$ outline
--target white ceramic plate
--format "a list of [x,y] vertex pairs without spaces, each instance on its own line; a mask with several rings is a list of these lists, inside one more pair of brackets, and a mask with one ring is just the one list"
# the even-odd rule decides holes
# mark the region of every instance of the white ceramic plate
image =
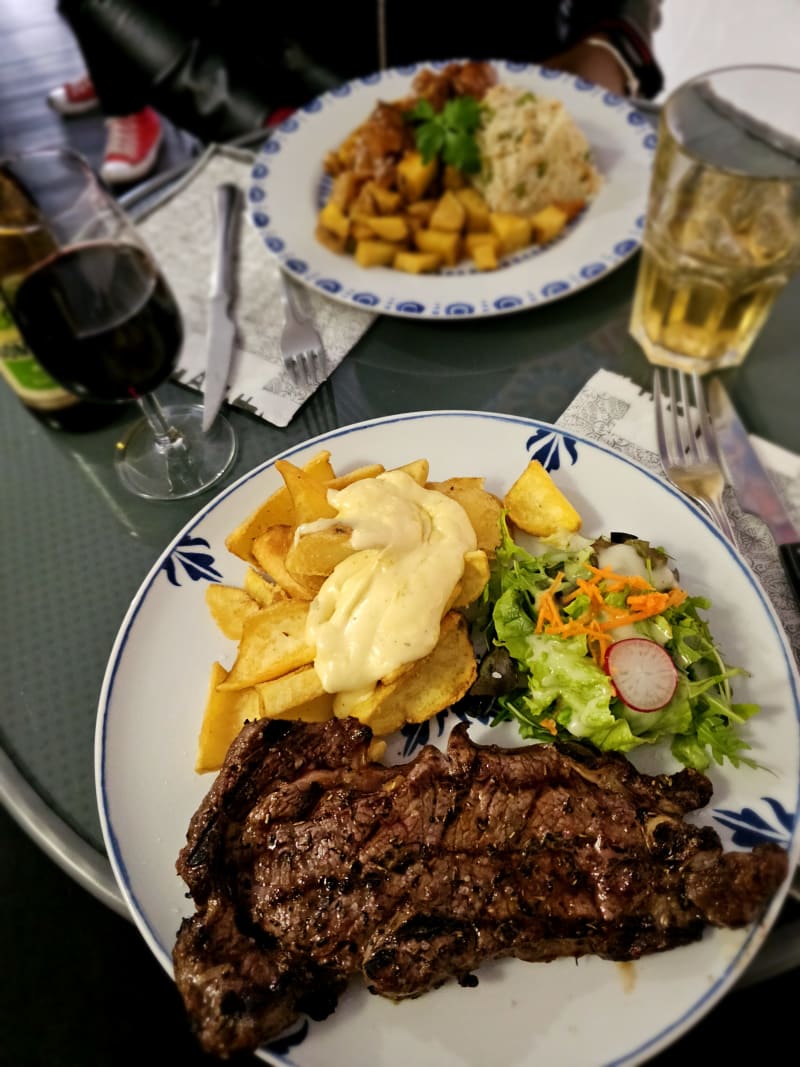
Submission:
[[[584,532],[600,534],[622,529],[664,545],[675,555],[685,588],[711,598],[710,625],[729,661],[749,668],[753,675],[736,686],[736,699],[758,701],[763,709],[744,730],[763,771],[713,767],[714,798],[697,818],[716,827],[728,849],[770,839],[790,849],[793,866],[800,850],[798,831],[800,680],[780,624],[756,579],[722,536],[679,494],[639,466],[591,442],[528,419],[485,413],[448,411],[394,416],[335,431],[283,453],[300,463],[325,446],[340,473],[373,460],[391,467],[424,456],[430,459],[432,479],[471,474],[485,475],[487,488],[501,495],[532,456],[541,457],[584,518]],[[331,1018],[302,1029],[302,1040],[261,1056],[268,1062],[308,1067],[347,1063],[350,1067],[483,1067],[487,1063],[581,1067],[640,1063],[681,1035],[724,994],[758,949],[780,910],[781,893],[756,927],[740,930],[708,931],[700,942],[622,966],[592,958],[536,964],[510,960],[481,967],[477,989],[463,989],[455,981],[418,999],[398,1004],[370,995],[355,981]],[[100,699],[96,740],[98,799],[106,844],[118,882],[140,931],[169,974],[172,949],[180,918],[192,910],[174,865],[191,816],[212,781],[192,770],[211,661],[232,664],[236,645],[221,635],[206,610],[204,595],[209,581],[241,584],[246,566],[226,551],[223,538],[282,482],[270,459],[206,505],[163,552],[131,604],[112,651]],[[650,773],[677,769],[667,751],[633,752],[633,762]],[[511,726],[493,729],[477,724],[470,729],[475,740],[521,744]]]
[[438,275],[412,275],[386,268],[359,268],[352,256],[338,255],[322,246],[314,237],[317,215],[329,186],[323,172],[323,157],[361,123],[379,100],[393,101],[407,94],[416,73],[424,67],[441,68],[439,61],[390,70],[348,83],[317,98],[282,123],[264,145],[253,168],[249,193],[250,217],[268,249],[295,278],[345,304],[390,315],[435,319],[500,315],[544,304],[584,288],[627,260],[639,248],[656,135],[648,119],[619,97],[565,73],[519,63],[494,61],[500,81],[560,99],[588,138],[604,185],[590,206],[557,241],[542,249],[530,248],[507,258],[500,270],[480,273],[465,264]]

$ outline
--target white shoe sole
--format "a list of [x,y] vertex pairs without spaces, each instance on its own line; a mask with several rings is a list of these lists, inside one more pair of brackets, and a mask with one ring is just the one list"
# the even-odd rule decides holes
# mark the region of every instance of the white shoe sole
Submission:
[[107,184],[126,184],[146,176],[155,164],[163,139],[163,132],[148,154],[136,165],[116,160],[103,163],[100,170],[101,177]]
[[99,107],[99,101],[96,97],[90,100],[79,102],[73,102],[69,100],[61,89],[56,89],[48,95],[47,101],[50,107],[58,113],[64,116],[70,117],[86,113],[95,110]]

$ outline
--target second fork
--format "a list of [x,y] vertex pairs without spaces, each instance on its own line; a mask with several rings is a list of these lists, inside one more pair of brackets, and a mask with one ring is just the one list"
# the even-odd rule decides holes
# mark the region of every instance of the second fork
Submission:
[[[703,508],[735,547],[737,543],[732,525],[722,504],[725,481],[716,435],[707,410],[702,379],[696,374],[688,375],[671,368],[655,367],[653,379],[653,396],[655,405],[657,440],[663,468],[669,481]],[[667,401],[666,412],[662,399]]]
[[281,301],[284,309],[285,323],[281,338],[281,352],[283,361],[295,384],[316,387],[324,380],[326,373],[325,349],[321,337],[315,327],[299,310],[291,284],[282,270],[278,268]]

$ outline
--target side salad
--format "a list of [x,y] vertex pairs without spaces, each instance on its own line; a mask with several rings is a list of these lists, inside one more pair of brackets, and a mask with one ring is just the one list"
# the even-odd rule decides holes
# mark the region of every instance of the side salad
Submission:
[[701,613],[710,607],[710,601],[683,590],[664,550],[625,533],[592,541],[574,536],[563,548],[537,542],[532,552],[513,541],[504,518],[501,537],[487,585],[470,618],[472,640],[481,666],[469,699],[494,716],[491,724],[514,720],[523,739],[547,741],[576,739],[593,743],[600,750],[626,752],[643,745],[666,742],[679,763],[703,771],[713,762],[758,765],[744,754],[750,747],[737,733],[737,728],[760,710],[758,704],[734,702],[731,680],[748,672],[726,663]]

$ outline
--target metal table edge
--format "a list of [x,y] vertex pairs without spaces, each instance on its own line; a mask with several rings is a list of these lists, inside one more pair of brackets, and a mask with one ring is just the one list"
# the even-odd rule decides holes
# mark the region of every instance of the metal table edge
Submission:
[[125,918],[131,920],[131,915],[117,885],[108,859],[93,848],[50,808],[25,778],[5,752],[0,747],[0,802],[22,829],[63,871],[100,901]]

